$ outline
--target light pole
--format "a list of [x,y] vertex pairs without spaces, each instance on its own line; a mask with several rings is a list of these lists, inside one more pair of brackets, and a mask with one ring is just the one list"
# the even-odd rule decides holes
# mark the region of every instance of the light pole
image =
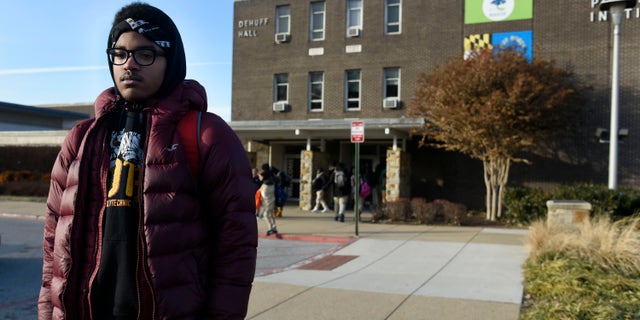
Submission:
[[609,11],[613,28],[613,42],[612,65],[612,79],[611,102],[611,113],[609,151],[609,165],[608,188],[612,190],[617,189],[618,146],[618,129],[619,89],[619,48],[620,26],[625,9],[632,8],[636,5],[637,0],[603,0],[598,7],[602,11]]

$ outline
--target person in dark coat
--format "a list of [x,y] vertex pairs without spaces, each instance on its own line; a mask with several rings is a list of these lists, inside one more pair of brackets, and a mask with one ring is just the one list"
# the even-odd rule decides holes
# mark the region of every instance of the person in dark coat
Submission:
[[325,189],[329,187],[333,187],[333,197],[335,214],[334,219],[336,221],[344,222],[345,218],[345,212],[351,189],[350,176],[342,163],[338,163],[328,179]]
[[257,191],[260,187],[262,184],[262,182],[259,176],[259,172],[261,172],[256,168],[252,168],[252,176],[254,187],[255,187],[254,191]]
[[[325,172],[323,168],[318,168],[316,175],[312,181],[312,189],[316,194],[316,202],[312,212],[330,212],[329,208],[324,198],[324,196],[326,185],[325,176]],[[323,206],[321,211],[320,206]]]

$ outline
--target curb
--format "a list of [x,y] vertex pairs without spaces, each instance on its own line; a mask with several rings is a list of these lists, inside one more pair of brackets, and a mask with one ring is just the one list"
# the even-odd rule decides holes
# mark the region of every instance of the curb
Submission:
[[17,218],[21,219],[38,220],[45,220],[46,216],[31,214],[32,215],[25,214],[5,213],[0,213],[0,217],[3,218]]
[[332,242],[339,243],[347,245],[357,240],[357,238],[353,237],[341,237],[329,236],[313,235],[293,234],[277,233],[279,234],[267,236],[265,233],[259,233],[258,237],[261,238],[268,239],[291,240],[295,241],[318,242]]

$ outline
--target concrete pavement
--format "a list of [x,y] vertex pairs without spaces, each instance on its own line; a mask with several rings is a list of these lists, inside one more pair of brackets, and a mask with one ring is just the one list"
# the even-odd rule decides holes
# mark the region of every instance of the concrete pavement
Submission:
[[[359,236],[355,238],[355,223],[352,213],[348,214],[346,223],[333,222],[332,213],[314,213],[287,206],[282,217],[277,219],[280,236],[284,240],[343,241],[334,251],[314,257],[311,261],[273,274],[256,277],[247,319],[490,319],[518,319],[523,290],[521,266],[527,256],[524,242],[527,230],[490,228],[360,223],[358,229]],[[267,230],[266,222],[258,222],[261,235]],[[364,213],[363,218],[367,220],[371,215]]]
[[[281,241],[283,247],[279,254],[266,254],[259,249],[258,268],[250,301],[247,319],[328,319],[413,319],[469,319],[518,320],[523,291],[521,266],[527,256],[524,242],[527,230],[478,227],[464,227],[359,223],[356,237],[353,213],[348,211],[346,223],[334,222],[332,213],[312,213],[289,206],[284,209],[283,217],[276,219],[280,235],[266,237],[266,222],[258,220],[261,241]],[[45,203],[13,201],[0,201],[0,216],[27,216],[31,218],[41,218]],[[301,249],[297,242],[303,242],[306,249]],[[365,213],[362,218],[366,220],[371,216]]]

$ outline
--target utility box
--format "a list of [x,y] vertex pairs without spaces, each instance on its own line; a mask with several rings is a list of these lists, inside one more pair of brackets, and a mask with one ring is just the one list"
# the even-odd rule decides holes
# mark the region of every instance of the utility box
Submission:
[[569,224],[580,223],[589,219],[590,212],[592,208],[591,204],[588,202],[580,200],[550,200],[546,202],[548,210],[547,219],[547,223],[552,223]]

